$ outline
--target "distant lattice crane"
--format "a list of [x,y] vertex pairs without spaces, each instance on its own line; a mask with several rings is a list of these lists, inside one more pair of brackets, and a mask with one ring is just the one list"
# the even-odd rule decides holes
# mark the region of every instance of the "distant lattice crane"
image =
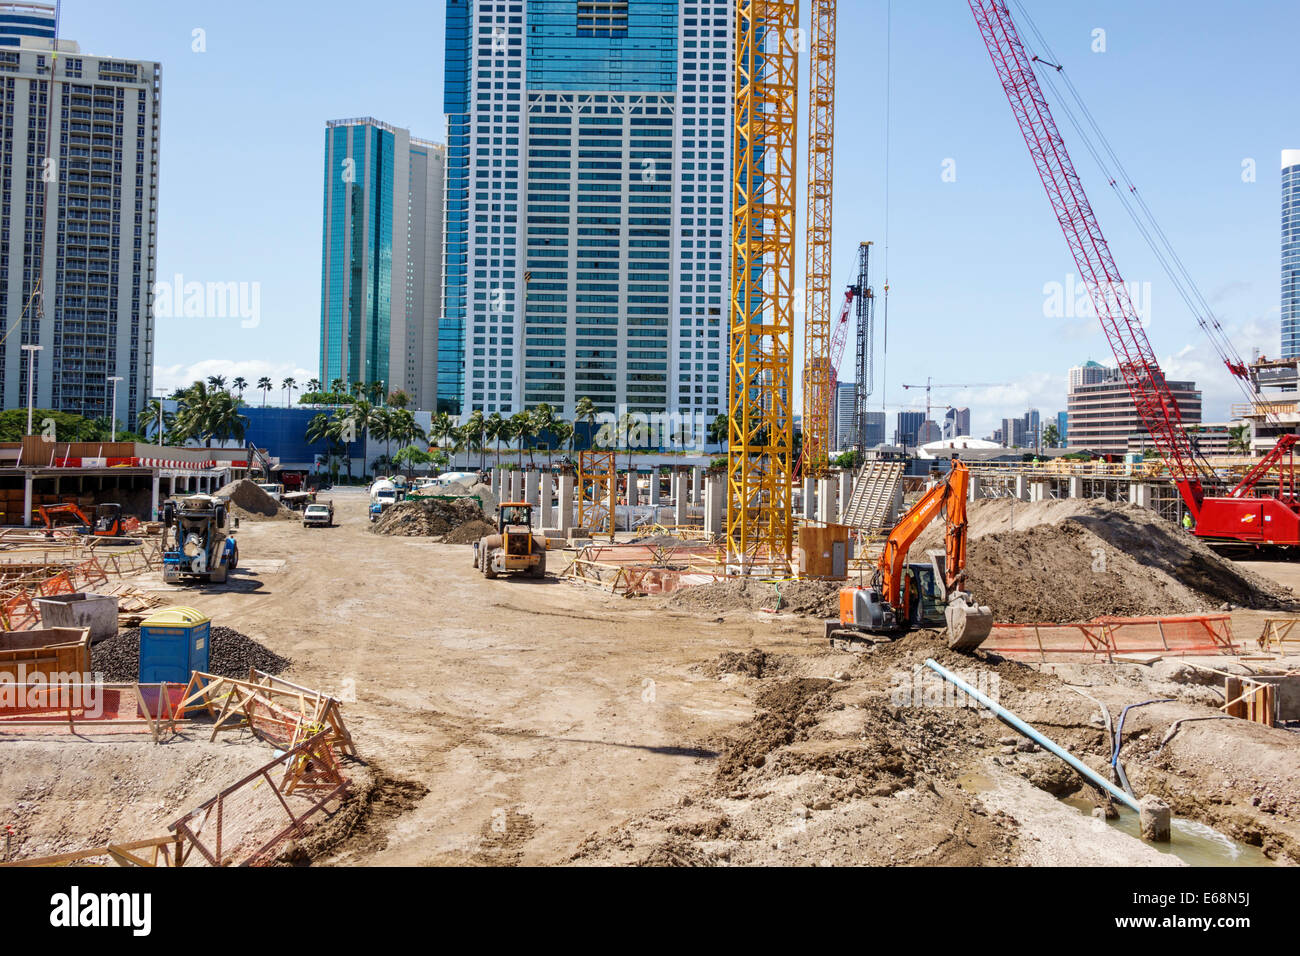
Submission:
[[860,245],[858,281],[856,285],[857,297],[857,337],[854,411],[857,435],[856,446],[860,451],[865,451],[867,446],[867,421],[868,403],[874,387],[875,293],[870,283],[870,251],[873,243],[865,242]]

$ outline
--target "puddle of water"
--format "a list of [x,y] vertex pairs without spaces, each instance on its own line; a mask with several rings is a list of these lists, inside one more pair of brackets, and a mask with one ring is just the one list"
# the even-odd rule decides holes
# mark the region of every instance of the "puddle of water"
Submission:
[[[1261,849],[1240,843],[1204,824],[1175,817],[1172,821],[1172,841],[1167,844],[1147,844],[1160,852],[1173,854],[1191,866],[1220,867],[1240,867],[1277,866],[1275,862],[1267,857]],[[1123,808],[1118,819],[1109,821],[1109,825],[1137,839],[1141,839],[1139,815]],[[1091,801],[1078,797],[1065,797],[1061,802],[1088,816],[1092,816],[1093,806]]]

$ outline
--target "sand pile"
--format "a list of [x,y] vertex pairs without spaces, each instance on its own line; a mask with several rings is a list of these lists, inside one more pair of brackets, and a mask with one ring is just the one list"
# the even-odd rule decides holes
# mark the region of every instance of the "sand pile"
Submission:
[[215,492],[215,496],[227,499],[229,503],[229,513],[242,519],[255,521],[296,518],[296,514],[278,502],[249,479],[242,479],[230,483]]
[[371,533],[392,536],[421,537],[433,538],[445,543],[469,544],[496,530],[475,501],[466,498],[452,501],[436,499],[404,501],[389,507],[371,527]]
[[820,618],[833,618],[839,615],[839,593],[843,585],[838,582],[810,581],[777,583],[746,579],[734,579],[680,590],[664,599],[664,606],[671,609],[703,614],[720,614],[732,611],[769,611]]
[[[1295,600],[1290,592],[1243,569],[1153,511],[1126,504],[1079,500],[1034,503],[997,499],[977,502],[970,509],[971,539],[968,558],[968,587],[980,602],[991,606],[998,621],[1014,623],[1082,622],[1100,616],[1141,616],[1216,611],[1227,605],[1254,608],[1285,608]],[[942,544],[942,528],[930,528],[913,549],[913,558]]]

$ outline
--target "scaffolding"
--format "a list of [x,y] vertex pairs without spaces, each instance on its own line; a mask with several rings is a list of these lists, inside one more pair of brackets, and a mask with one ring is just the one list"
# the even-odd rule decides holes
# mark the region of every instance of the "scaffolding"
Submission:
[[827,469],[832,445],[830,415],[838,372],[832,356],[832,255],[832,233],[837,0],[812,0],[809,70],[810,84],[806,277],[805,360],[803,399],[803,459],[805,475],[820,475]]
[[612,451],[587,450],[579,453],[577,473],[578,491],[578,526],[594,534],[605,527],[612,543],[616,532],[616,453]]
[[728,479],[727,546],[729,568],[742,574],[790,570],[793,547],[793,329],[796,161],[797,155],[799,0],[738,0],[733,169],[733,254],[729,386],[730,429]]

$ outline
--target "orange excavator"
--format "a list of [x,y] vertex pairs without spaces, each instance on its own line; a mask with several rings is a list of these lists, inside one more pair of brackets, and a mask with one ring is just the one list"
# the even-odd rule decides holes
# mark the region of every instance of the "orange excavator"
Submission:
[[[949,475],[929,489],[891,531],[869,587],[849,587],[840,592],[840,620],[827,622],[826,632],[833,646],[857,650],[917,628],[947,626],[949,647],[962,652],[976,650],[990,634],[994,620],[990,609],[976,605],[965,588],[968,525],[967,508],[970,474],[966,464],[954,457]],[[946,524],[945,550],[929,552],[930,563],[908,563],[909,550],[927,527],[942,516]]]
[[81,526],[81,533],[98,537],[120,537],[127,533],[119,504],[101,504],[96,507],[93,521],[76,503],[63,503],[63,504],[40,506],[38,510],[45,525],[45,534],[51,537],[57,524],[72,524]]

